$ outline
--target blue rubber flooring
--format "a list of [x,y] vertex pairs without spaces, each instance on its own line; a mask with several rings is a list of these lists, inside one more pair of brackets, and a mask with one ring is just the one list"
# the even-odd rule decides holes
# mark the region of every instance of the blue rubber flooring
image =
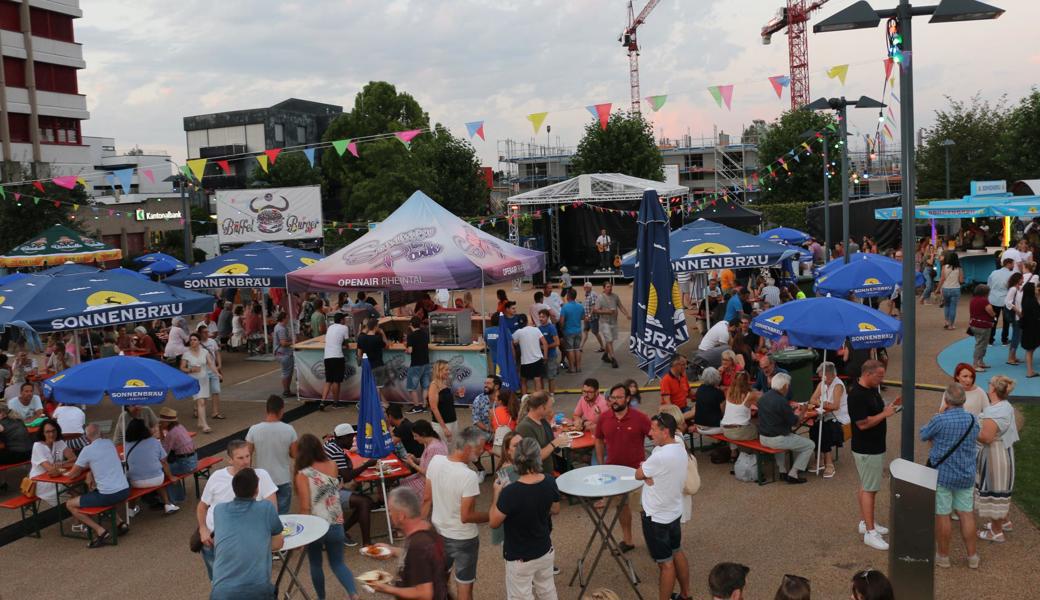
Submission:
[[[986,389],[990,378],[995,375],[1003,375],[1013,378],[1017,384],[1012,397],[1021,398],[1040,398],[1040,377],[1025,378],[1026,369],[1024,363],[1016,366],[1006,364],[1008,349],[1006,345],[999,345],[999,331],[997,345],[988,346],[984,362],[993,368],[978,374],[976,384]],[[953,371],[957,364],[963,362],[971,364],[974,347],[974,338],[965,334],[964,338],[948,346],[941,351],[937,359],[940,368],[952,378]],[[1040,350],[1034,358],[1034,370],[1040,374]],[[1020,361],[1024,361],[1025,352],[1019,348],[1017,355]]]

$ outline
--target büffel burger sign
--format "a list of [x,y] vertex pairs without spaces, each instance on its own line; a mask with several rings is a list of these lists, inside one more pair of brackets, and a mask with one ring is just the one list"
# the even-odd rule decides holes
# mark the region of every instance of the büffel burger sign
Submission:
[[218,191],[216,196],[218,235],[220,244],[319,238],[323,237],[320,186],[305,186],[301,187]]

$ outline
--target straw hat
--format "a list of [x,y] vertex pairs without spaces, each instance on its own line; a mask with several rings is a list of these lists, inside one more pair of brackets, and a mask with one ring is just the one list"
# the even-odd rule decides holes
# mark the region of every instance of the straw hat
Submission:
[[164,407],[160,410],[159,417],[160,421],[176,421],[178,414],[176,410],[172,408],[168,407]]
[[568,269],[565,265],[560,268],[560,272],[563,273],[568,273]]

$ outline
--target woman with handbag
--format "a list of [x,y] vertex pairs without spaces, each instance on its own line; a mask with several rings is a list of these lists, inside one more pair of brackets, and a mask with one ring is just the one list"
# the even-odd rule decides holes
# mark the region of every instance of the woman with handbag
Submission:
[[990,403],[980,416],[981,429],[977,439],[981,445],[978,453],[977,464],[975,503],[980,519],[989,519],[989,523],[977,533],[980,539],[1000,543],[1005,541],[1004,532],[1010,530],[1011,522],[1007,519],[1015,478],[1015,455],[1013,446],[1019,439],[1014,409],[1008,399],[1015,386],[1014,381],[1006,376],[993,376],[989,383],[989,393]]
[[57,506],[58,502],[56,486],[48,484],[39,486],[32,478],[46,473],[53,476],[59,476],[67,463],[73,463],[76,459],[75,454],[62,439],[61,429],[57,421],[53,419],[47,419],[41,424],[38,435],[38,439],[33,446],[30,460],[31,466],[28,476],[22,483],[22,493],[27,496],[35,495],[41,500],[50,506]]

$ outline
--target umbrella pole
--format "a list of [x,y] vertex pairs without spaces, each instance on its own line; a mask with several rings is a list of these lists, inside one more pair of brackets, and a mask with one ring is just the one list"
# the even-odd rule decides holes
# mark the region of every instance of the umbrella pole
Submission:
[[388,535],[390,544],[394,544],[394,539],[391,520],[390,518],[388,506],[388,498],[385,483],[385,477],[383,474],[382,469],[380,469],[380,482],[383,494],[384,508],[388,530]]
[[[294,354],[296,341],[293,311],[293,297],[286,287],[286,296],[288,311],[288,317],[290,334],[293,345],[292,353]],[[295,373],[295,361],[294,359],[293,364],[294,373],[293,382],[295,386],[296,399],[299,400],[299,378],[298,373]],[[265,320],[265,328],[266,326],[266,318]],[[334,400],[338,401],[338,398]]]
[[[270,346],[270,341],[268,337],[267,312],[266,311],[266,299],[262,290],[261,291],[262,319],[264,335],[265,347],[265,355]],[[290,322],[290,329],[291,327],[291,320]]]
[[[822,440],[824,409],[824,404],[827,399],[824,396],[822,392],[821,394],[818,421],[817,459],[816,468],[816,472],[819,477],[821,474],[821,468],[820,468],[822,452]],[[823,352],[823,362],[826,363],[827,357],[826,347]],[[825,375],[821,375],[821,383],[823,382]]]

